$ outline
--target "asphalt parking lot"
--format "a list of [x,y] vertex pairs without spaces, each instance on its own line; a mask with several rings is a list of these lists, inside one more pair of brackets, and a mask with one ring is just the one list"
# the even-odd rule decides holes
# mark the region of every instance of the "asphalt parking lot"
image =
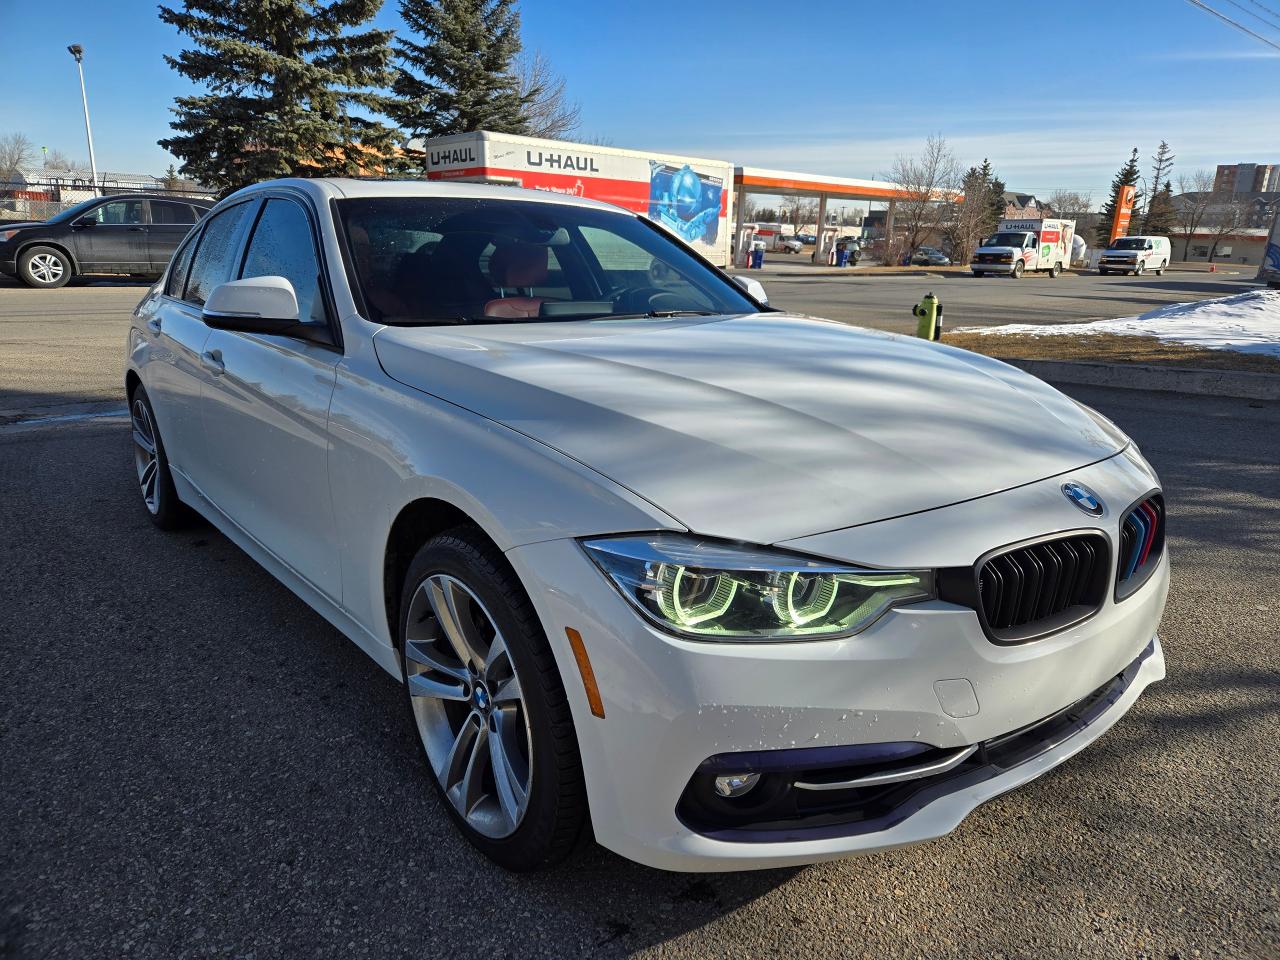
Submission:
[[795,870],[693,877],[639,867],[590,845],[553,872],[517,878],[492,867],[460,840],[435,797],[396,683],[210,526],[168,536],[152,528],[137,500],[124,417],[77,417],[121,410],[124,324],[142,288],[88,284],[50,293],[0,287],[0,627],[4,645],[0,751],[0,957],[623,957],[1238,957],[1280,957],[1280,725],[1280,409],[1269,403],[1069,387],[1129,431],[1162,475],[1169,503],[1173,585],[1162,631],[1171,674],[1092,748],[1031,785],[987,803],[946,839],[914,848]]
[[1013,323],[1057,323],[1086,321],[1136,315],[1167,304],[1231,295],[1255,288],[1256,268],[1244,266],[1232,274],[1172,271],[1162,277],[1100,276],[1095,273],[1064,274],[1055,279],[1031,274],[1019,280],[995,276],[976,278],[967,273],[920,276],[869,275],[851,271],[847,277],[808,277],[798,274],[762,277],[772,305],[799,312],[902,333],[914,333],[916,321],[909,311],[926,293],[933,292],[943,303],[945,328]]

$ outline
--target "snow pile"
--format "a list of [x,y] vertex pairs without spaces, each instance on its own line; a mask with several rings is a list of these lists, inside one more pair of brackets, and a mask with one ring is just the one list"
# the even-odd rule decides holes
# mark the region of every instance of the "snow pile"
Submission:
[[1011,324],[999,326],[958,328],[966,332],[986,334],[1027,334],[1037,336],[1105,334],[1148,336],[1210,349],[1221,349],[1280,356],[1280,290],[1256,290],[1220,299],[1168,305],[1137,316],[1075,324]]

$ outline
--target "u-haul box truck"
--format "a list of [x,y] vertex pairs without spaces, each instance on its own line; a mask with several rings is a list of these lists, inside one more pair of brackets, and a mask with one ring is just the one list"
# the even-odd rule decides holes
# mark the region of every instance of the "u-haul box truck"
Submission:
[[1026,272],[1037,271],[1046,272],[1053,278],[1071,264],[1072,247],[1075,234],[1075,221],[1044,218],[1040,220],[1001,220],[997,233],[986,240],[977,250],[970,266],[975,276],[982,276],[988,273],[998,273],[1018,278]]
[[641,213],[673,232],[718,266],[730,265],[730,234],[728,215],[732,203],[733,165],[726,162],[479,131],[434,139],[415,146],[427,154],[427,179],[504,184],[595,199]]

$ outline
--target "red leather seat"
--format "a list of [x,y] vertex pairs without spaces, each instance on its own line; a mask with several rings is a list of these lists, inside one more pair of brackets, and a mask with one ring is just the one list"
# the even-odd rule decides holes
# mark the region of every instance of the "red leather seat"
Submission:
[[[489,265],[490,278],[503,296],[488,301],[484,308],[484,316],[502,319],[524,319],[538,317],[542,304],[547,298],[524,295],[545,282],[549,271],[549,251],[547,247],[515,241],[509,241],[498,245],[490,256]],[[509,289],[513,295],[505,295]]]

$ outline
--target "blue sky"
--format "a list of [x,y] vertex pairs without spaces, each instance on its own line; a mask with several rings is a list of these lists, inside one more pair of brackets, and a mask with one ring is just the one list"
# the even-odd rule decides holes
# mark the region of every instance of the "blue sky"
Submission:
[[[1280,53],[1179,0],[1082,0],[1051,4],[961,2],[702,2],[659,0],[636,3],[524,0],[524,44],[542,50],[567,78],[571,95],[582,103],[582,135],[607,137],[613,144],[725,159],[749,165],[860,177],[884,176],[897,154],[915,152],[929,133],[943,134],[966,165],[988,156],[1011,188],[1046,193],[1056,188],[1087,190],[1100,200],[1113,173],[1136,144],[1145,161],[1162,137],[1171,141],[1180,172],[1235,161],[1280,162]],[[184,39],[157,18],[155,4],[144,0],[60,0],[53,4],[0,0],[0,133],[16,130],[79,159],[86,156],[78,83],[66,44],[83,43],[99,169],[161,173],[171,160],[154,142],[167,135],[172,99],[189,88],[160,57],[181,48]],[[1280,30],[1243,12],[1280,11],[1280,0],[1208,0],[1223,12],[1280,42]],[[397,26],[396,0],[388,0],[379,22]]]

